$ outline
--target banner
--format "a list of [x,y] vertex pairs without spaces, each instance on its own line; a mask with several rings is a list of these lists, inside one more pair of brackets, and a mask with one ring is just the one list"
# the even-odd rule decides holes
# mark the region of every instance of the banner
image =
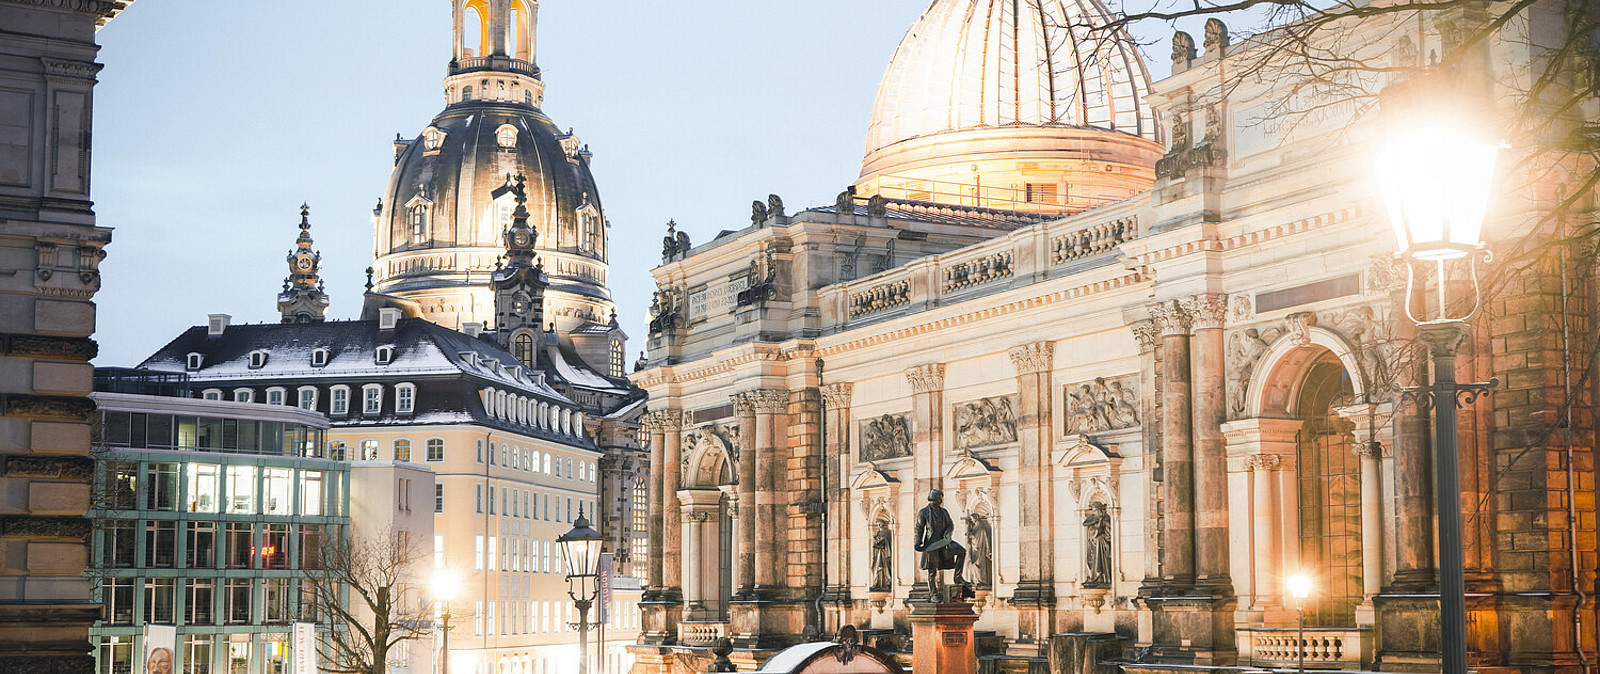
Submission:
[[295,674],[317,674],[317,662],[315,628],[315,623],[310,623],[297,622],[293,624],[294,670]]
[[601,553],[598,565],[598,591],[596,602],[598,609],[596,624],[604,625],[607,621],[612,597],[612,586],[613,564],[614,558],[612,553]]
[[144,632],[144,666],[143,670],[145,674],[174,674],[176,628],[173,626],[151,625],[146,624]]

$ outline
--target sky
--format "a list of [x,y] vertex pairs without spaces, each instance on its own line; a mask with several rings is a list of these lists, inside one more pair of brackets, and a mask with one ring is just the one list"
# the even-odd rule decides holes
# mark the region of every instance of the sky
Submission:
[[[393,168],[393,138],[414,138],[443,108],[442,80],[450,57],[450,4],[445,0],[142,0],[99,31],[101,72],[96,90],[92,190],[99,225],[114,229],[98,295],[98,365],[134,365],[210,313],[230,313],[235,323],[278,322],[276,306],[303,203],[308,203],[334,319],[357,318],[373,248],[372,213]],[[698,245],[719,231],[747,226],[750,202],[777,192],[792,211],[829,204],[857,175],[876,88],[894,50],[928,0],[545,0],[540,7],[537,59],[547,86],[543,109],[560,127],[571,127],[590,149],[612,232],[611,289],[633,352],[644,349],[645,323],[665,222],[674,218]]]

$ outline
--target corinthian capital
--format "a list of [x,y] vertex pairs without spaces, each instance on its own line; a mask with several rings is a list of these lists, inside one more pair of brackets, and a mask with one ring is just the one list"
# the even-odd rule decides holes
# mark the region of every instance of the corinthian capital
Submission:
[[1167,300],[1151,304],[1149,308],[1152,318],[1159,329],[1162,335],[1189,335],[1192,323],[1192,316],[1180,300]]
[[932,363],[911,368],[905,371],[905,375],[914,393],[926,393],[943,390],[945,365],[941,363]]
[[788,412],[789,396],[787,390],[759,389],[749,392],[757,413],[766,414],[779,414]]
[[1201,294],[1189,298],[1185,303],[1185,307],[1191,315],[1192,326],[1194,330],[1209,329],[1220,329],[1224,327],[1228,305],[1228,297],[1223,294]]
[[1156,349],[1159,341],[1160,333],[1154,320],[1142,320],[1131,323],[1129,327],[1139,343],[1141,353],[1147,353]]
[[681,410],[674,408],[668,408],[647,413],[643,417],[643,423],[650,432],[665,432],[676,431],[681,429],[684,416]]
[[853,384],[847,382],[824,385],[821,390],[824,401],[829,409],[841,409],[848,408],[851,403],[853,388]]
[[742,392],[730,395],[730,398],[735,409],[736,416],[742,417],[753,416],[756,411],[756,401],[750,392]]
[[1053,342],[1045,341],[1011,348],[1008,353],[1019,375],[1035,374],[1049,371],[1053,365]]

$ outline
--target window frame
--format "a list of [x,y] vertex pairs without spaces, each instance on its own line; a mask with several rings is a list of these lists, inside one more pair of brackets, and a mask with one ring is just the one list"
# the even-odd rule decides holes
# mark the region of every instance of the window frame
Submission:
[[[287,388],[279,386],[266,388],[265,403],[269,405],[286,406],[287,402]],[[273,401],[276,396],[276,402]]]
[[[351,386],[341,384],[330,387],[330,416],[347,416],[349,413],[349,409]],[[343,394],[343,400],[340,399],[340,394]]]
[[[296,389],[297,395],[297,407],[304,410],[312,411],[316,411],[319,402],[318,397],[319,390],[316,386],[300,386]],[[309,401],[309,407],[306,405]]]
[[[383,403],[383,384],[367,384],[362,386],[362,416],[374,416],[381,415]],[[376,396],[371,395],[376,391]]]
[[407,382],[398,384],[396,386],[395,410],[397,414],[409,415],[413,413],[415,408],[417,386],[415,384]]

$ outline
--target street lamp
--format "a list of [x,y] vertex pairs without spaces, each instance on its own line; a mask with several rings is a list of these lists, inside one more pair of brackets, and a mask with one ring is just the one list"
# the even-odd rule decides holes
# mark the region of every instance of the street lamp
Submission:
[[1290,594],[1296,599],[1297,621],[1297,643],[1298,673],[1304,674],[1305,668],[1304,662],[1306,646],[1304,638],[1304,601],[1311,593],[1311,579],[1303,574],[1297,574],[1288,580]]
[[450,604],[459,589],[459,579],[456,575],[445,569],[439,569],[433,579],[432,588],[434,596],[441,606],[441,624],[442,642],[438,668],[439,674],[449,674],[449,635],[451,628],[450,621],[451,617]]
[[579,613],[579,625],[580,651],[579,674],[588,674],[587,634],[588,626],[587,614],[599,590],[597,568],[604,537],[599,532],[590,527],[590,523],[584,515],[581,506],[573,529],[557,539],[566,567],[569,593]]
[[[1498,382],[1462,384],[1455,380],[1456,353],[1467,337],[1467,320],[1476,313],[1481,302],[1476,267],[1478,258],[1488,259],[1490,253],[1480,239],[1499,145],[1448,120],[1427,120],[1426,127],[1414,127],[1395,134],[1379,158],[1377,169],[1400,250],[1409,272],[1405,304],[1406,315],[1418,325],[1418,337],[1429,346],[1433,363],[1433,386],[1406,387],[1402,398],[1433,409],[1435,417],[1435,470],[1438,528],[1442,673],[1466,674],[1465,597],[1460,504],[1457,409],[1494,389]],[[1448,302],[1446,261],[1467,259],[1474,289],[1470,304],[1464,311],[1452,312]],[[1425,301],[1421,319],[1411,307],[1416,278],[1413,263],[1433,263],[1437,268],[1435,308],[1428,312]]]

